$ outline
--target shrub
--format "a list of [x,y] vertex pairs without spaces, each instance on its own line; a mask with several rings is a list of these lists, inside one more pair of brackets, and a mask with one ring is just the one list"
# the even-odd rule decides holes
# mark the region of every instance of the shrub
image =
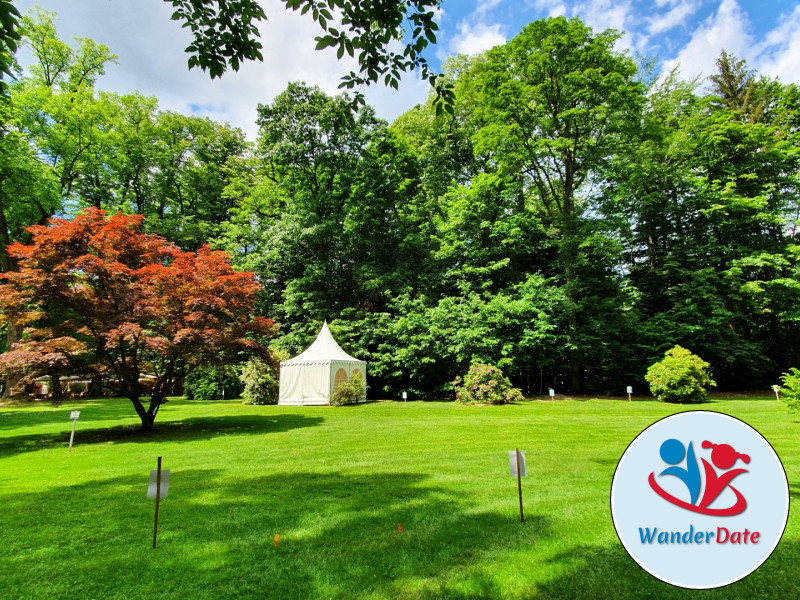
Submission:
[[665,358],[661,361],[654,364],[649,368],[645,377],[650,386],[650,391],[659,401],[681,403],[697,403],[705,401],[708,396],[708,388],[717,386],[708,373],[709,364],[686,349],[677,345],[665,353]]
[[279,366],[277,362],[273,365],[263,359],[253,358],[242,367],[241,380],[244,385],[244,389],[242,393],[243,404],[252,405],[266,405],[277,404],[279,392]]
[[366,399],[366,386],[360,374],[355,373],[349,381],[343,381],[337,385],[331,397],[331,405],[336,406],[341,406],[351,404],[355,404]]
[[498,367],[484,364],[476,363],[471,366],[462,383],[461,378],[457,378],[454,382],[456,393],[456,404],[474,404],[478,403],[495,404],[502,404],[522,400],[523,396],[518,388],[513,388],[510,382]]
[[789,409],[793,412],[800,411],[800,370],[796,368],[791,368],[789,372],[782,375],[781,379],[782,385],[780,389],[781,398],[785,401]]
[[186,375],[184,381],[184,392],[188,400],[212,400],[236,398],[241,395],[243,388],[237,368],[230,366],[205,366],[192,368]]

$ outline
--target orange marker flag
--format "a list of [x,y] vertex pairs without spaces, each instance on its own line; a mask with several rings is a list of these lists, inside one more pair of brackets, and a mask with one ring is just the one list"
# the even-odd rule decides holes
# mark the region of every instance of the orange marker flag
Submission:
[[402,533],[404,530],[401,522],[398,522],[397,529],[397,531]]
[[280,541],[280,534],[278,533],[276,533],[274,539],[274,546],[276,547],[279,545]]

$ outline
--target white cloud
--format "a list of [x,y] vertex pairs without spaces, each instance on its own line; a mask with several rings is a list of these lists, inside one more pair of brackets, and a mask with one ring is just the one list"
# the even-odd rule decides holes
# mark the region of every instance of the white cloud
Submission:
[[632,0],[619,1],[611,0],[589,0],[584,2],[578,2],[573,6],[572,15],[578,17],[582,20],[596,32],[600,32],[609,29],[614,29],[622,34],[621,38],[616,42],[615,47],[618,52],[627,49],[639,49],[648,41],[640,36],[635,40],[631,33],[634,29]]
[[479,0],[478,5],[475,12],[478,14],[484,14],[499,5],[503,0]]
[[417,104],[424,103],[431,88],[430,84],[422,79],[415,73],[406,73],[400,83],[398,90],[385,86],[382,82],[366,87],[361,90],[365,97],[368,104],[375,107],[377,115],[390,123],[402,114]]
[[590,0],[590,1],[576,3],[573,9],[573,14],[579,17],[596,31],[601,31],[612,28],[622,32],[628,30],[632,14],[632,0],[621,2],[613,0]]
[[797,67],[800,62],[800,6],[797,6],[791,14],[783,16],[780,20],[780,25],[768,33],[762,43],[756,47],[759,55],[752,65],[762,74],[777,77],[784,83],[800,83],[800,71]]
[[673,28],[684,24],[691,16],[695,14],[702,4],[702,0],[678,0],[670,2],[670,10],[665,13],[658,13],[649,18],[647,30],[650,35],[656,35],[668,31]]
[[567,11],[567,5],[561,0],[531,0],[530,4],[536,9],[543,12],[546,12],[548,17],[556,17],[566,15]]
[[716,71],[716,61],[723,49],[740,58],[751,59],[753,40],[748,30],[749,23],[746,15],[735,0],[722,0],[718,10],[696,28],[690,40],[679,52],[676,58],[664,62],[663,67],[664,74],[679,66],[683,77],[689,79],[696,77],[703,79]]
[[451,54],[457,53],[470,55],[487,50],[495,46],[500,45],[505,43],[506,37],[501,31],[501,25],[497,24],[491,25],[482,22],[472,25],[466,21],[461,21],[458,26],[458,33],[448,42],[448,48]]
[[[188,70],[185,48],[191,41],[188,31],[169,19],[173,9],[164,2],[152,1],[147,3],[101,0],[71,0],[68,11],[61,0],[18,0],[17,5],[23,15],[34,3],[59,12],[57,23],[60,38],[68,40],[73,36],[88,37],[106,45],[119,56],[119,64],[110,66],[98,86],[121,94],[138,90],[144,94],[158,96],[160,108],[187,113],[192,111],[242,128],[252,141],[257,131],[255,123],[257,103],[269,103],[294,79],[317,85],[329,94],[337,94],[341,76],[356,68],[356,61],[346,55],[340,62],[333,50],[315,51],[314,37],[320,33],[317,25],[306,16],[286,10],[280,0],[267,0],[263,2],[269,21],[260,25],[264,62],[245,62],[238,72],[228,71],[221,78],[212,81],[208,74],[198,69]],[[380,117],[390,120],[427,97],[428,85],[408,73],[398,92],[378,84],[362,89]]]

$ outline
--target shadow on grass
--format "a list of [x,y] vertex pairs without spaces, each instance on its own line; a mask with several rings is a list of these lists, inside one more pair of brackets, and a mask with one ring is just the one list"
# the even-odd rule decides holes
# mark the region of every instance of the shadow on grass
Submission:
[[800,486],[790,484],[789,488],[790,498],[792,500],[800,500]]
[[800,597],[800,579],[793,575],[796,569],[796,561],[800,548],[796,542],[782,542],[770,558],[755,571],[743,579],[724,587],[710,590],[696,590],[679,588],[658,580],[640,568],[619,543],[615,547],[595,546],[578,546],[553,557],[549,562],[568,572],[537,588],[536,598],[549,599],[590,599],[605,598],[617,600],[707,598],[740,599],[752,598],[781,600]]
[[[246,435],[283,432],[299,428],[322,425],[324,417],[290,414],[270,415],[272,416],[254,415],[187,418],[182,420],[157,422],[154,431],[143,432],[140,425],[130,425],[105,428],[82,429],[79,422],[76,430],[74,444],[79,445],[110,443],[135,443],[159,441],[170,442],[183,442],[207,439],[225,435]],[[67,446],[70,434],[70,426],[66,424],[63,432],[23,435],[0,438],[0,457],[6,457],[25,452]]]
[[[513,504],[505,514],[475,511],[455,490],[429,485],[423,475],[406,473],[364,475],[304,473],[269,475],[232,480],[213,470],[173,470],[168,498],[161,504],[159,548],[151,550],[153,503],[144,499],[146,474],[48,490],[35,495],[35,510],[29,510],[34,495],[18,494],[4,498],[5,513],[0,516],[7,553],[0,553],[5,588],[17,597],[107,597],[103,592],[114,589],[115,597],[204,598],[503,598],[500,583],[490,567],[508,553],[529,550],[537,541],[553,534],[548,518],[532,514],[524,524],[517,522]],[[280,544],[275,546],[275,534],[280,534]]]
[[[352,474],[304,472],[232,478],[228,471],[174,468],[168,498],[162,502],[158,549],[152,550],[153,503],[144,499],[148,465],[142,465],[142,474],[4,496],[0,522],[4,542],[0,550],[0,583],[8,598],[102,597],[107,598],[276,598],[387,598],[408,599],[457,598],[629,599],[738,598],[780,599],[800,597],[800,579],[795,574],[800,546],[794,541],[781,543],[767,562],[747,578],[719,590],[686,590],[663,583],[643,571],[616,541],[607,545],[586,545],[559,538],[559,531],[547,516],[532,514],[524,524],[518,523],[513,502],[506,513],[474,510],[462,494],[445,486],[432,486],[426,476],[414,473]],[[522,568],[514,581],[514,566],[536,554],[540,540],[551,547],[556,539],[561,550],[551,556],[539,556],[545,574],[537,580]],[[267,472],[271,465],[253,465]]]

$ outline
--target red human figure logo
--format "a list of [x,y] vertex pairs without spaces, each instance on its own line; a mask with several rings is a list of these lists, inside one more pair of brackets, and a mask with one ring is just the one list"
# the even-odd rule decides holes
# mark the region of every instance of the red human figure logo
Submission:
[[[687,469],[679,468],[675,466],[682,461],[685,452],[682,443],[674,439],[669,439],[662,444],[660,452],[663,460],[673,466],[662,471],[660,475],[674,475],[682,479],[689,489],[691,495],[690,502],[675,497],[659,486],[656,480],[655,472],[650,473],[648,480],[650,487],[660,496],[672,504],[693,512],[717,516],[731,516],[741,514],[747,507],[746,498],[730,483],[738,475],[749,472],[745,469],[733,469],[718,475],[714,467],[721,470],[731,469],[739,458],[747,465],[750,461],[749,455],[737,452],[733,447],[727,444],[715,444],[707,440],[702,442],[702,449],[712,449],[710,458],[714,466],[701,457],[705,473],[705,484],[704,493],[698,504],[694,503],[700,491],[700,474],[690,445],[687,454]],[[732,506],[720,508],[709,507],[727,487],[735,494],[736,501]]]
[[[746,500],[738,490],[729,483],[740,474],[749,472],[745,469],[733,469],[718,476],[716,471],[705,459],[701,459],[705,472],[705,491],[699,506],[706,509],[722,492],[726,487],[730,487],[737,497],[737,501],[728,514],[740,514],[746,507]],[[733,447],[727,444],[714,444],[707,440],[702,442],[702,449],[713,448],[711,458],[713,465],[722,470],[729,469],[740,459],[747,465],[750,461],[750,457],[746,454],[736,452]]]

